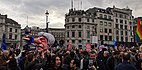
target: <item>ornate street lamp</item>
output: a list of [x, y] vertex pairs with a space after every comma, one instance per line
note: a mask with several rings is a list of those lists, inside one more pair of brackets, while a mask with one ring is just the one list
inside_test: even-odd
[[49, 14], [47, 9], [45, 14], [46, 16], [46, 31], [48, 34], [48, 22], [49, 24], [48, 19]]

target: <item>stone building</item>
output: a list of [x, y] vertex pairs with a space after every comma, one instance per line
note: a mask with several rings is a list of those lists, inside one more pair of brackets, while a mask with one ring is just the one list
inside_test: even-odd
[[123, 42], [134, 42], [134, 34], [133, 32], [135, 24], [134, 22], [133, 24], [134, 18], [132, 15], [132, 10], [127, 7], [127, 8], [120, 9], [115, 7], [114, 5], [113, 8], [107, 8], [111, 10], [113, 14], [114, 28], [114, 38], [116, 41]]
[[0, 45], [2, 41], [2, 34], [4, 34], [6, 38], [6, 46], [9, 47], [11, 46], [16, 47], [16, 44], [18, 46], [19, 45], [20, 47], [20, 42], [21, 38], [20, 40], [21, 32], [21, 26], [22, 25], [18, 24], [19, 23], [10, 18], [7, 18], [7, 15], [1, 15], [0, 13], [0, 30], [1, 28], [0, 33]]
[[68, 44], [70, 42], [76, 46], [76, 47], [80, 47], [85, 46], [86, 43], [91, 43], [91, 39], [93, 39], [90, 37], [97, 35], [97, 27], [96, 18], [96, 14], [90, 13], [85, 12], [87, 11], [81, 10], [75, 10], [71, 9], [70, 8], [69, 13], [68, 12], [65, 16], [65, 43]]
[[124, 9], [116, 8], [114, 5], [113, 8], [107, 7], [109, 8], [104, 9], [95, 7], [93, 8], [89, 8], [89, 9], [85, 11], [86, 10], [81, 10], [69, 9], [69, 11], [66, 15], [65, 13], [65, 40], [66, 44], [70, 42], [76, 46], [76, 47], [80, 47], [85, 46], [86, 43], [93, 43], [90, 41], [94, 41], [92, 39], [93, 36], [97, 36], [98, 40], [103, 42], [103, 44], [113, 44], [113, 40], [116, 40], [118, 42], [134, 42], [133, 27], [135, 26], [133, 23], [132, 9], [131, 11], [128, 7], [126, 8], [122, 8]]
[[63, 40], [64, 42], [65, 38], [65, 28], [48, 28], [48, 32], [54, 35], [55, 38], [58, 43], [59, 43], [59, 41]]

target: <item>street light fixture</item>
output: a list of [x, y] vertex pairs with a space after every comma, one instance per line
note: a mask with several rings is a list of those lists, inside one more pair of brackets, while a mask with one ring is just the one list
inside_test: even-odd
[[48, 22], [49, 24], [48, 19], [49, 14], [47, 9], [45, 14], [46, 16], [46, 31], [48, 34]]
[[108, 45], [109, 43], [109, 32], [108, 34]]

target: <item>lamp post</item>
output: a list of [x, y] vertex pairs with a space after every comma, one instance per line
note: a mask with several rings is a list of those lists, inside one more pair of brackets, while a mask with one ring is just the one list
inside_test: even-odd
[[46, 31], [48, 34], [48, 22], [49, 24], [48, 20], [48, 16], [49, 14], [47, 9], [45, 14], [46, 16]]
[[109, 43], [109, 32], [108, 34], [108, 45]]

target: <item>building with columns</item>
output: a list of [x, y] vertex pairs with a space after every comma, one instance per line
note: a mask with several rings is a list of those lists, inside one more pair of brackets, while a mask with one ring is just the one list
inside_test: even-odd
[[114, 28], [114, 38], [116, 41], [123, 42], [134, 42], [134, 31], [133, 33], [134, 29], [134, 26], [136, 26], [134, 22], [133, 24], [134, 18], [132, 15], [132, 9], [131, 11], [128, 7], [126, 8], [120, 9], [115, 7], [114, 5], [113, 8], [107, 8], [111, 10], [113, 14]]
[[12, 19], [7, 17], [7, 15], [1, 15], [0, 13], [0, 30], [1, 28], [0, 33], [0, 45], [2, 42], [2, 36], [3, 32], [6, 38], [6, 46], [9, 47], [13, 45], [15, 47], [18, 43], [20, 46], [20, 42], [21, 38], [20, 40], [21, 32], [21, 25], [17, 23], [19, 22], [17, 22]]
[[65, 13], [65, 43], [68, 44], [70, 42], [76, 46], [77, 47], [81, 47], [85, 46], [86, 43], [91, 43], [92, 45], [92, 38], [93, 36], [97, 36], [98, 40], [103, 42], [103, 44], [113, 44], [113, 40], [116, 40], [118, 42], [134, 42], [134, 38], [133, 29], [134, 31], [133, 27], [136, 25], [133, 22], [132, 10], [127, 7], [128, 8], [122, 8], [124, 9], [116, 8], [114, 5], [113, 8], [107, 7], [109, 8], [104, 9], [95, 7], [93, 8], [89, 8], [89, 9], [85, 11], [86, 10], [81, 10], [69, 9], [69, 11], [66, 15]]
[[95, 35], [97, 35], [97, 27], [96, 18], [96, 14], [88, 13], [86, 11], [82, 10], [75, 10], [71, 9], [70, 8], [69, 13], [68, 12], [65, 16], [65, 43], [68, 44], [70, 42], [76, 46], [78, 49], [78, 47], [82, 47], [85, 46], [86, 43], [91, 43], [92, 39], [91, 37]]

